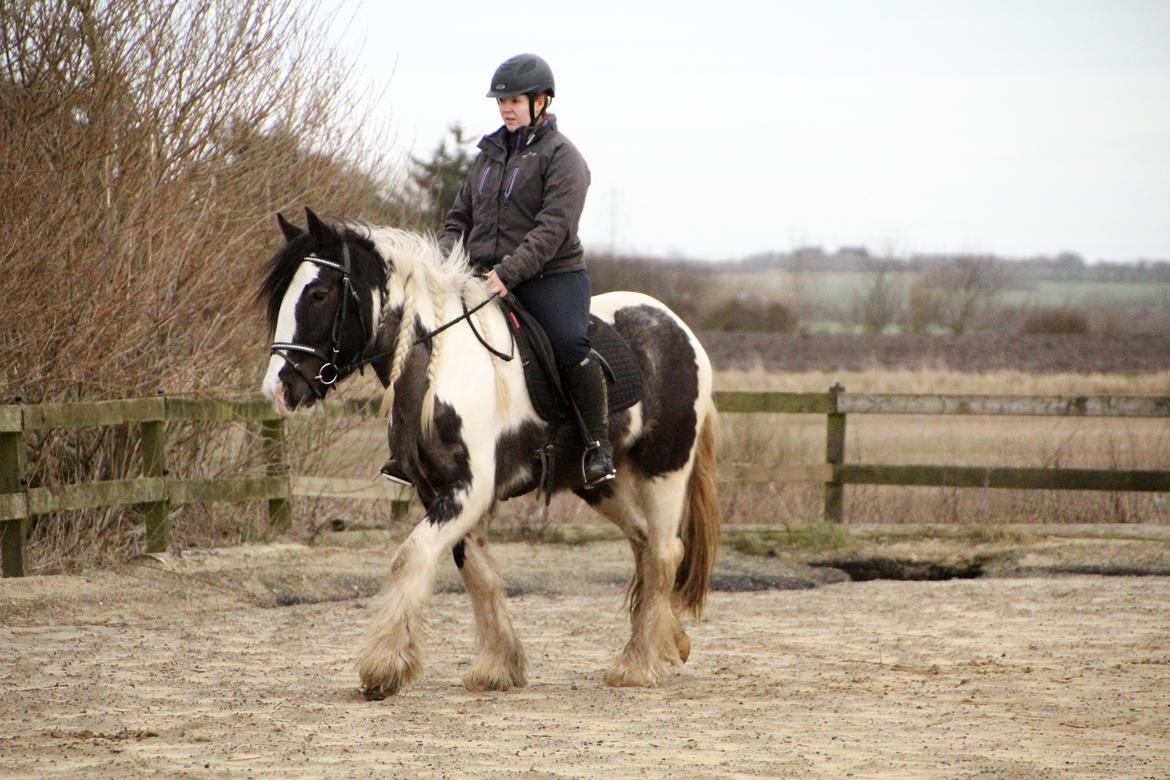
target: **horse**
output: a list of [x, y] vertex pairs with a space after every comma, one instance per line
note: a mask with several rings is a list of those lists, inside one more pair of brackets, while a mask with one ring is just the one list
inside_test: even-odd
[[[511, 335], [504, 313], [459, 246], [445, 257], [433, 237], [398, 229], [323, 220], [306, 208], [307, 230], [277, 215], [286, 243], [268, 262], [256, 298], [265, 307], [273, 346], [262, 389], [282, 416], [313, 405], [358, 369], [369, 364], [384, 386], [390, 449], [406, 466], [426, 513], [395, 553], [356, 664], [363, 695], [373, 701], [394, 694], [421, 674], [424, 618], [441, 557], [452, 555], [473, 607], [478, 654], [462, 681], [469, 691], [504, 690], [527, 685], [526, 657], [506, 610], [504, 580], [486, 545], [487, 526], [497, 502], [532, 488], [537, 478], [534, 456], [550, 430], [533, 409], [519, 360], [506, 361]], [[609, 686], [656, 686], [668, 666], [686, 662], [692, 643], [682, 624], [686, 615], [701, 619], [720, 537], [720, 516], [715, 485], [716, 415], [711, 395], [712, 371], [708, 357], [688, 326], [662, 303], [638, 292], [613, 292], [592, 297], [591, 312], [612, 325], [631, 348], [643, 376], [642, 400], [609, 419], [618, 476], [589, 490], [571, 474], [558, 474], [554, 490], [571, 490], [623, 531], [633, 552], [634, 568], [625, 599], [631, 626], [630, 639], [603, 676]], [[563, 426], [554, 444], [564, 463], [583, 450], [579, 433]]]

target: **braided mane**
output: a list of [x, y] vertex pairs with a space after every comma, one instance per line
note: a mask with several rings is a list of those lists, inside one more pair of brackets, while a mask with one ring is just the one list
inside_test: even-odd
[[[410, 324], [417, 318], [424, 328], [430, 330], [461, 313], [460, 300], [470, 307], [489, 296], [485, 282], [476, 276], [461, 245], [456, 245], [446, 257], [433, 236], [394, 228], [371, 228], [369, 235], [377, 251], [392, 269], [389, 284], [389, 295], [396, 301], [401, 294], [402, 311], [388, 383], [380, 406], [380, 414], [388, 415], [393, 405], [395, 383], [402, 376], [414, 337], [414, 329]], [[422, 432], [427, 435], [432, 427], [437, 373], [442, 360], [442, 337], [431, 341], [431, 357], [427, 367], [426, 386], [420, 417]], [[492, 356], [496, 379], [497, 399], [502, 409], [509, 402], [505, 382], [499, 368], [498, 358]], [[480, 311], [474, 315], [479, 328], [490, 340], [491, 320]]]

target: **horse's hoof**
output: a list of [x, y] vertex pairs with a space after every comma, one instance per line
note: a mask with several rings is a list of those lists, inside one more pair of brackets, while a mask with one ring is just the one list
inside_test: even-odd
[[398, 693], [400, 686], [396, 681], [392, 681], [381, 685], [363, 685], [361, 690], [364, 697], [367, 701], [379, 701]]
[[605, 678], [605, 684], [610, 687], [657, 687], [659, 675], [656, 670], [637, 664], [630, 664], [620, 659], [607, 672]]
[[527, 682], [522, 653], [508, 659], [503, 659], [493, 656], [482, 656], [476, 660], [463, 678], [463, 684], [469, 692], [493, 691], [505, 691], [526, 686]]

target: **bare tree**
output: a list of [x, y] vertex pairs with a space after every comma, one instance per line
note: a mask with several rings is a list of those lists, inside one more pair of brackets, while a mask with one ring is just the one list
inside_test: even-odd
[[914, 316], [921, 318], [928, 313], [941, 325], [957, 335], [967, 332], [992, 311], [997, 297], [1010, 282], [1010, 273], [1004, 262], [990, 256], [958, 256], [950, 262], [930, 268], [924, 274], [917, 287], [917, 301], [913, 289], [911, 295], [911, 309], [918, 308]]
[[855, 322], [861, 325], [866, 334], [880, 334], [889, 326], [898, 321], [903, 309], [905, 294], [901, 286], [892, 278], [891, 271], [893, 260], [889, 256], [884, 259], [866, 258], [863, 263], [868, 278], [863, 288], [853, 290], [853, 315]]

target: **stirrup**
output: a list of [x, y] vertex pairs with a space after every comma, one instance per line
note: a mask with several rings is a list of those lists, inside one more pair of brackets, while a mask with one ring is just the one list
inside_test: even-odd
[[391, 458], [384, 463], [380, 469], [380, 476], [384, 479], [395, 484], [406, 487], [413, 487], [412, 483], [402, 475], [398, 468], [398, 465], [394, 458]]
[[601, 449], [601, 443], [598, 441], [593, 441], [586, 446], [582, 453], [581, 470], [584, 489], [592, 489], [606, 482], [616, 478], [616, 469], [612, 463], [612, 455], [609, 469], [607, 473], [590, 481], [587, 476], [586, 471], [586, 463], [591, 453]]

